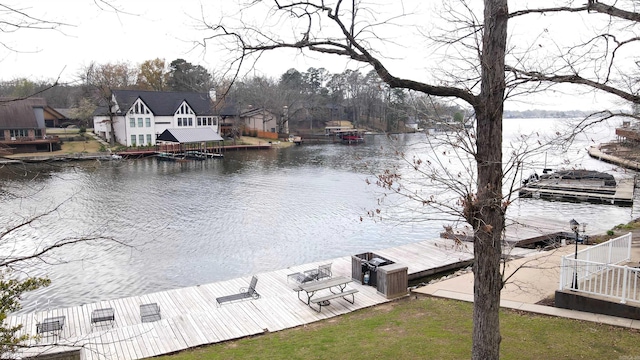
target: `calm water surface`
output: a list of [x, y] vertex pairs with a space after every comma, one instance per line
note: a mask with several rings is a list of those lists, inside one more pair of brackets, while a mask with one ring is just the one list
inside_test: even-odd
[[[390, 145], [385, 136], [367, 136], [366, 144], [357, 146], [307, 144], [284, 149], [227, 153], [224, 159], [187, 163], [161, 162], [151, 159], [42, 167], [13, 167], [1, 170], [2, 209], [0, 219], [3, 224], [9, 224], [63, 204], [48, 216], [18, 231], [0, 250], [7, 256], [67, 237], [86, 236], [110, 237], [127, 245], [120, 245], [110, 242], [84, 244], [55, 253], [43, 262], [34, 262], [18, 269], [32, 275], [48, 275], [52, 280], [51, 286], [25, 296], [25, 310], [69, 306], [228, 279], [276, 269], [435, 238], [442, 229], [443, 221], [373, 221], [367, 218], [366, 212], [377, 207], [380, 190], [366, 183], [371, 174], [364, 165], [369, 164], [380, 170], [400, 163], [386, 151]], [[582, 222], [618, 224], [634, 218], [634, 208], [528, 200], [514, 203], [511, 212], [518, 216], [537, 215], [566, 219], [575, 218]], [[588, 158], [582, 150], [595, 137], [608, 138], [612, 130], [601, 129], [576, 143], [569, 153], [581, 166], [603, 170], [612, 170], [611, 166]], [[508, 140], [518, 128], [551, 126], [546, 119], [534, 124], [519, 120], [505, 125]], [[425, 134], [401, 136], [400, 144], [423, 141]], [[405, 215], [399, 206], [395, 214], [399, 219]]]

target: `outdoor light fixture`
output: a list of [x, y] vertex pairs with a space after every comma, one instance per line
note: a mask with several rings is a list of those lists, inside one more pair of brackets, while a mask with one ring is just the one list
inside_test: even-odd
[[577, 263], [578, 241], [579, 237], [579, 225], [580, 225], [575, 219], [571, 219], [569, 223], [572, 231], [575, 233], [575, 244], [574, 265], [574, 277], [572, 285], [572, 288], [577, 290], [578, 288], [578, 284]]

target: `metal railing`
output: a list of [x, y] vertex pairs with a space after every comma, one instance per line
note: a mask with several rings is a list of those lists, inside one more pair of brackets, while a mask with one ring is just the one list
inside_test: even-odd
[[630, 261], [632, 234], [627, 234], [578, 252], [576, 260], [576, 254], [570, 254], [562, 257], [560, 272], [560, 290], [570, 290], [587, 294], [614, 298], [623, 303], [630, 301], [640, 302], [640, 269], [638, 268], [618, 265]]

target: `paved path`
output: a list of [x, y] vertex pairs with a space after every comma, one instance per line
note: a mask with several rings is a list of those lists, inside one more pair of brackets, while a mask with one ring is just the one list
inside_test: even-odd
[[[552, 296], [559, 287], [560, 269], [560, 257], [574, 252], [574, 246], [566, 246], [553, 251], [537, 253], [507, 263], [506, 276], [512, 275], [501, 294], [501, 307], [541, 314], [602, 323], [636, 329], [640, 329], [640, 321], [631, 319], [558, 308], [537, 304], [542, 300]], [[473, 272], [472, 272], [411, 290], [412, 292], [450, 299], [473, 302]], [[634, 236], [631, 259], [637, 263], [640, 258], [640, 236]], [[579, 246], [579, 250], [584, 247]]]

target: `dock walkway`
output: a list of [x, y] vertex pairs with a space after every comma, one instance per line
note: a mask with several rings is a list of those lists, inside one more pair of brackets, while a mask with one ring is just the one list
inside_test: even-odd
[[[259, 299], [237, 302], [216, 306], [216, 297], [237, 293], [239, 289], [248, 286], [251, 276], [195, 286], [71, 307], [9, 316], [6, 321], [11, 325], [24, 324], [23, 333], [36, 334], [36, 324], [50, 317], [65, 316], [65, 325], [59, 334], [52, 334], [30, 344], [39, 346], [25, 349], [18, 355], [25, 357], [45, 353], [57, 353], [67, 351], [80, 352], [81, 359], [138, 359], [170, 353], [195, 347], [299, 326], [389, 301], [372, 286], [365, 286], [354, 280], [348, 287], [358, 290], [354, 304], [339, 299], [332, 302], [318, 313], [299, 300], [296, 293], [287, 281], [287, 275], [306, 270], [331, 262], [333, 275], [351, 277], [352, 256], [338, 258], [257, 274], [258, 280], [256, 291], [261, 295]], [[473, 253], [473, 244], [454, 245], [451, 240], [434, 239], [373, 252], [395, 262], [408, 266], [409, 275], [417, 276], [432, 269], [458, 265], [471, 260]], [[114, 308], [116, 322], [91, 326], [91, 314], [94, 309]], [[158, 303], [162, 320], [142, 323], [140, 317], [140, 304]]]

